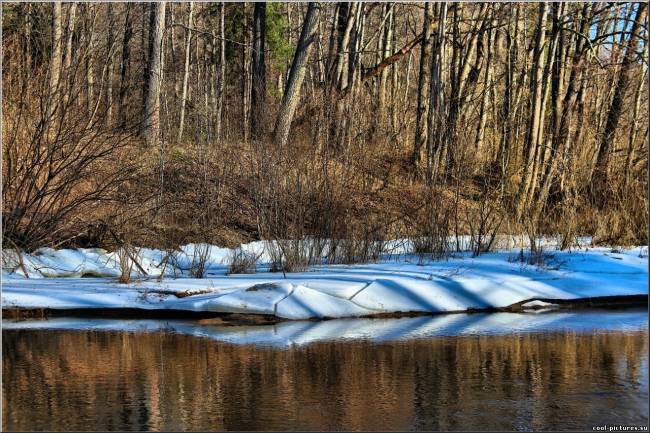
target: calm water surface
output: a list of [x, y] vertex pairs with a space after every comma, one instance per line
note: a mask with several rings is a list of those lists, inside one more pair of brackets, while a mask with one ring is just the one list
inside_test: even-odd
[[[323, 339], [315, 338], [302, 344], [233, 344], [233, 334], [241, 341], [258, 332], [281, 335], [287, 327], [214, 329], [203, 337], [175, 331], [172, 324], [141, 332], [114, 326], [120, 321], [74, 321], [34, 326], [2, 330], [3, 430], [456, 430], [583, 430], [605, 424], [648, 425], [648, 341], [647, 318], [637, 319], [633, 326], [587, 326], [576, 316], [558, 327], [540, 327], [540, 331], [468, 334], [457, 330], [447, 335], [418, 334], [414, 337]], [[341, 329], [362, 326], [405, 329], [409, 323], [432, 327], [420, 318], [408, 321], [329, 322]], [[623, 317], [617, 322], [610, 313], [602, 321], [622, 324]]]

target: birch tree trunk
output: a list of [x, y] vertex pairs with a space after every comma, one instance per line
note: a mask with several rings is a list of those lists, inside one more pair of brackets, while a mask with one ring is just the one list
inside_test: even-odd
[[113, 118], [113, 71], [114, 39], [114, 31], [115, 23], [114, 17], [113, 4], [109, 3], [107, 6], [108, 32], [107, 37], [107, 49], [108, 53], [106, 67], [106, 75], [105, 79], [106, 83], [106, 124], [110, 125]]
[[46, 125], [55, 113], [57, 105], [56, 100], [60, 84], [60, 80], [62, 48], [62, 36], [61, 13], [61, 3], [57, 2], [52, 4], [52, 49], [49, 68], [49, 93], [47, 103], [47, 109], [44, 116], [44, 121]]
[[[385, 22], [384, 30], [380, 39], [380, 62], [391, 56], [391, 45], [393, 37], [392, 30], [392, 18], [394, 7], [394, 5], [385, 3], [383, 6], [383, 13]], [[380, 74], [379, 80], [378, 99], [378, 115], [377, 120], [382, 123], [385, 122], [387, 100], [387, 84], [389, 72], [389, 69], [384, 69]]]
[[95, 78], [94, 73], [94, 54], [95, 32], [96, 4], [90, 3], [84, 4], [86, 13], [85, 20], [85, 30], [84, 35], [87, 53], [86, 56], [86, 76], [87, 92], [86, 107], [89, 113], [93, 111]]
[[180, 143], [182, 139], [184, 127], [187, 92], [190, 64], [190, 55], [191, 53], [190, 48], [192, 35], [191, 34], [192, 23], [193, 7], [193, 2], [189, 2], [187, 26], [185, 36], [185, 54], [184, 69], [182, 89], [179, 126], [177, 140]]
[[77, 2], [71, 2], [68, 11], [68, 22], [66, 31], [67, 35], [66, 47], [65, 58], [65, 65], [64, 67], [67, 72], [70, 68], [72, 63], [72, 58], [73, 54], [72, 51], [73, 39], [75, 27], [75, 19], [77, 6]]
[[22, 41], [22, 65], [24, 71], [28, 71], [31, 66], [31, 41], [32, 29], [31, 6], [29, 3], [23, 3], [21, 13], [23, 14], [24, 34]]
[[306, 68], [311, 48], [314, 43], [317, 36], [316, 32], [318, 17], [321, 7], [320, 3], [314, 2], [309, 2], [307, 12], [303, 24], [298, 44], [294, 56], [288, 79], [275, 125], [274, 138], [276, 145], [283, 147], [286, 145], [289, 135], [292, 120], [299, 100], [301, 87], [306, 73]]
[[160, 93], [162, 70], [162, 43], [164, 31], [166, 2], [159, 2], [151, 4], [151, 22], [153, 25], [150, 31], [148, 64], [147, 89], [142, 133], [145, 138], [148, 145], [152, 146], [157, 144], [160, 138]]
[[518, 220], [522, 216], [532, 181], [535, 158], [538, 151], [539, 131], [542, 114], [543, 87], [544, 55], [544, 51], [546, 31], [546, 22], [548, 11], [548, 6], [542, 1], [539, 6], [537, 29], [537, 34], [534, 52], [535, 58], [533, 67], [532, 92], [532, 105], [527, 138], [525, 162], [516, 207], [516, 215]]
[[[495, 33], [490, 29], [485, 37], [487, 44], [482, 45], [480, 51], [486, 50], [485, 59], [484, 72], [484, 80], [479, 111], [479, 121], [477, 127], [475, 146], [475, 151], [477, 155], [484, 151], [483, 147], [485, 138], [485, 130], [487, 122], [488, 104], [488, 97], [492, 90], [492, 71], [493, 67], [492, 62], [492, 53], [495, 48]], [[491, 27], [493, 23], [489, 22], [489, 27]]]

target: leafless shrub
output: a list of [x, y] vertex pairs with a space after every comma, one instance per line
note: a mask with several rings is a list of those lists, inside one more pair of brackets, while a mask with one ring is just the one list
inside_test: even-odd
[[528, 256], [527, 261], [528, 264], [543, 268], [547, 266], [548, 262], [553, 256], [545, 252], [543, 246], [538, 246], [535, 250], [531, 250]]
[[230, 252], [228, 274], [248, 274], [256, 272], [256, 266], [261, 254], [257, 254], [245, 251], [240, 247], [236, 248]]
[[127, 284], [131, 282], [131, 277], [133, 268], [135, 263], [132, 258], [135, 256], [135, 250], [132, 246], [128, 244], [124, 244], [116, 251], [116, 255], [117, 255], [121, 273], [118, 279], [119, 283], [123, 284]]
[[15, 249], [13, 250], [4, 250], [0, 252], [2, 259], [2, 270], [7, 269], [9, 273], [13, 273], [20, 269], [25, 277], [29, 279], [29, 274], [26, 268], [23, 258], [23, 253], [21, 249], [14, 245]]
[[305, 270], [311, 264], [319, 262], [323, 245], [319, 238], [310, 234], [310, 226], [316, 218], [313, 203], [316, 202], [318, 176], [310, 176], [315, 173], [312, 161], [302, 159], [271, 146], [257, 145], [253, 147], [252, 170], [255, 174], [253, 181], [253, 196], [259, 231], [262, 238], [274, 241], [267, 243], [266, 248], [272, 262], [271, 271], [293, 272]]
[[176, 277], [176, 266], [174, 265], [176, 260], [177, 252], [175, 249], [165, 249], [163, 258], [157, 266], [160, 270], [160, 274], [157, 281], [163, 281], [168, 266], [171, 262], [174, 275]]
[[549, 253], [544, 250], [543, 246], [539, 245], [533, 250], [529, 250], [527, 254], [522, 247], [516, 256], [511, 255], [506, 259], [511, 263], [519, 263], [523, 266], [528, 265], [536, 266], [539, 268], [550, 268], [557, 269], [562, 263], [557, 263], [553, 264], [554, 255]]
[[366, 231], [360, 237], [352, 235], [347, 238], [332, 241], [332, 246], [327, 257], [327, 262], [331, 264], [350, 264], [376, 262], [385, 252], [385, 239], [378, 235], [370, 233], [370, 231]]
[[303, 239], [281, 240], [268, 242], [266, 246], [267, 251], [271, 259], [270, 272], [299, 272], [307, 270], [308, 266], [314, 263], [314, 258], [310, 256], [308, 247]]
[[451, 211], [445, 204], [440, 195], [430, 191], [425, 207], [418, 216], [414, 224], [414, 235], [410, 237], [414, 254], [418, 255], [418, 263], [423, 264], [428, 259], [442, 259], [448, 256], [450, 249], [449, 240], [451, 217]]
[[497, 197], [495, 192], [484, 192], [478, 199], [478, 204], [475, 209], [471, 209], [468, 213], [468, 217], [467, 221], [470, 231], [470, 248], [474, 256], [478, 256], [483, 253], [491, 250], [495, 240], [497, 232], [499, 229], [503, 220], [503, 215], [501, 211], [503, 207]]
[[562, 250], [569, 250], [578, 244], [576, 231], [577, 227], [576, 225], [577, 215], [578, 201], [572, 188], [567, 188], [568, 190], [567, 196], [560, 204], [560, 209], [558, 217], [559, 227], [559, 231], [561, 235], [560, 248]]
[[83, 218], [99, 203], [119, 200], [119, 188], [137, 173], [129, 147], [134, 142], [135, 125], [126, 125], [118, 130], [106, 121], [107, 108], [95, 108], [91, 116], [79, 103], [77, 93], [61, 85], [53, 92], [43, 92], [36, 79], [19, 89], [8, 89], [3, 95], [3, 119], [11, 119], [3, 130], [3, 168], [2, 185], [3, 237], [10, 239], [28, 251], [45, 244], [56, 245], [79, 236], [84, 226]]
[[512, 254], [508, 256], [507, 261], [510, 263], [514, 263], [518, 262], [521, 263], [525, 263], [526, 259], [523, 248], [521, 248], [519, 252], [516, 256], [513, 256]]
[[207, 270], [210, 264], [209, 257], [210, 257], [211, 247], [208, 243], [201, 243], [199, 244], [195, 244], [193, 249], [191, 259], [192, 257], [191, 263], [189, 269], [189, 273], [192, 277], [197, 278], [204, 278]]

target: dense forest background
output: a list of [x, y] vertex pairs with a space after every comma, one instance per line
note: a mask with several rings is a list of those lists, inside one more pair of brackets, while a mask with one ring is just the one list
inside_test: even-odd
[[566, 249], [581, 235], [593, 235], [599, 244], [647, 244], [648, 101], [647, 5], [638, 3], [75, 3], [2, 3], [3, 238], [6, 246], [32, 250], [38, 247], [143, 245], [170, 249], [189, 242], [207, 242], [230, 246], [256, 239], [331, 239], [341, 243], [342, 258], [374, 256], [376, 241], [406, 237], [417, 239], [416, 248], [438, 256], [459, 247], [448, 239], [471, 234], [471, 248], [478, 254], [491, 248], [496, 234], [559, 235]]

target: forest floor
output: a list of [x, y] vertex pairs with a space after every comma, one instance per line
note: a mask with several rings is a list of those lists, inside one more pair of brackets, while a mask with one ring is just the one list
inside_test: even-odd
[[[45, 315], [80, 314], [104, 316], [221, 317], [239, 323], [266, 323], [270, 321], [354, 317], [384, 317], [455, 312], [542, 309], [635, 304], [647, 305], [648, 285], [647, 247], [616, 249], [600, 247], [563, 251], [546, 248], [533, 265], [529, 263], [531, 256], [527, 251], [518, 249], [500, 250], [474, 257], [469, 252], [452, 254], [445, 260], [421, 260], [416, 255], [398, 252], [373, 263], [346, 265], [316, 265], [303, 272], [269, 272], [262, 242], [256, 242], [243, 247], [259, 253], [258, 272], [250, 274], [228, 274], [227, 262], [232, 250], [210, 246], [204, 278], [192, 278], [189, 273], [195, 245], [183, 247], [171, 267], [159, 265], [166, 253], [158, 250], [139, 249], [137, 259], [143, 271], [134, 271], [132, 281], [124, 285], [117, 281], [120, 271], [116, 254], [99, 249], [56, 250], [44, 248], [23, 256], [23, 265], [6, 266], [11, 261], [18, 262], [13, 251], [5, 251], [2, 287], [2, 306], [5, 317], [38, 312]], [[161, 272], [166, 276], [161, 281], [158, 277]]]

